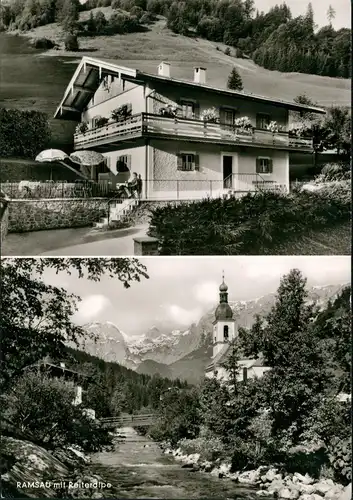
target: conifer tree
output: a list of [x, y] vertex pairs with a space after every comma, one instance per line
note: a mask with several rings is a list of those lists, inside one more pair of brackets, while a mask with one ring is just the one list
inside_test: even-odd
[[239, 73], [236, 68], [234, 66], [228, 78], [227, 84], [227, 88], [233, 90], [243, 90], [243, 85], [241, 77]]

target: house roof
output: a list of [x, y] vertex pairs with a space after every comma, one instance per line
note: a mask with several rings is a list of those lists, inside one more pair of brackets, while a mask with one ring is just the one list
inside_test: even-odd
[[105, 59], [98, 59], [84, 56], [78, 66], [66, 89], [63, 97], [54, 115], [54, 118], [73, 120], [78, 120], [81, 112], [85, 108], [100, 85], [102, 75], [111, 75], [132, 81], [143, 83], [153, 81], [172, 84], [179, 86], [196, 88], [205, 91], [231, 96], [263, 103], [269, 103], [295, 111], [307, 111], [318, 113], [325, 114], [325, 110], [317, 107], [305, 105], [283, 100], [257, 95], [247, 92], [220, 88], [185, 80], [147, 73], [138, 70], [117, 65], [114, 61]]

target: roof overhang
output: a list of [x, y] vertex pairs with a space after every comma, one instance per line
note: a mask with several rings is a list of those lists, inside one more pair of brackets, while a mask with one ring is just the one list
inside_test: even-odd
[[95, 93], [98, 89], [101, 83], [102, 77], [109, 75], [115, 76], [120, 79], [127, 78], [136, 79], [137, 72], [135, 69], [127, 68], [102, 60], [92, 58], [84, 56], [78, 65], [65, 91], [64, 96], [54, 114], [54, 118], [67, 120], [80, 121], [82, 111], [88, 104]]
[[183, 80], [137, 71], [137, 75], [139, 79], [143, 80], [158, 81], [162, 83], [172, 84], [187, 87], [192, 87], [203, 91], [216, 93], [253, 101], [270, 104], [286, 108], [293, 111], [304, 112], [309, 112], [321, 114], [326, 114], [325, 110], [318, 107], [305, 105], [279, 99], [275, 99], [246, 92], [214, 87], [208, 85], [196, 83], [197, 82]]

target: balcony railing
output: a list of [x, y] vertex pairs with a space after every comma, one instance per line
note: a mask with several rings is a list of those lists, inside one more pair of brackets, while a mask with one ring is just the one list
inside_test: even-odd
[[223, 141], [227, 143], [242, 144], [249, 144], [281, 147], [312, 149], [312, 139], [293, 138], [289, 136], [288, 132], [279, 132], [275, 133], [265, 130], [256, 129], [244, 130], [234, 126], [189, 119], [179, 117], [171, 118], [146, 113], [142, 113], [133, 116], [122, 122], [118, 122], [88, 131], [83, 134], [75, 134], [74, 138], [75, 148], [98, 145], [104, 143], [139, 137], [143, 135], [161, 137], [175, 137], [186, 138], [203, 141]]

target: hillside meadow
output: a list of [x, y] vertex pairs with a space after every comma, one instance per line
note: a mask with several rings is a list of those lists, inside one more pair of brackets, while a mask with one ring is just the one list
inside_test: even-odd
[[[84, 55], [111, 60], [118, 64], [134, 67], [144, 71], [155, 73], [158, 65], [164, 59], [172, 64], [172, 76], [177, 78], [192, 79], [193, 75], [193, 68], [198, 65], [206, 66], [208, 71], [207, 79], [209, 84], [225, 88], [228, 75], [234, 65], [236, 66], [242, 78], [245, 91], [270, 97], [291, 100], [299, 94], [305, 93], [322, 106], [338, 105], [345, 106], [350, 106], [350, 80], [297, 73], [281, 73], [277, 71], [270, 71], [258, 66], [252, 60], [235, 58], [224, 54], [225, 45], [199, 38], [177, 35], [167, 28], [165, 18], [159, 17], [157, 21], [147, 27], [145, 32], [109, 36], [87, 37], [80, 37], [80, 57]], [[39, 38], [46, 37], [58, 43], [61, 48], [57, 50], [49, 50], [40, 56], [66, 56], [77, 57], [78, 53], [63, 51], [63, 34], [59, 25], [55, 24], [38, 27], [24, 35], [31, 38]], [[92, 9], [93, 14], [100, 9], [108, 19], [114, 11], [110, 6], [96, 9]], [[91, 11], [80, 12], [80, 21], [86, 20], [89, 16]], [[73, 65], [78, 62], [74, 58]]]

